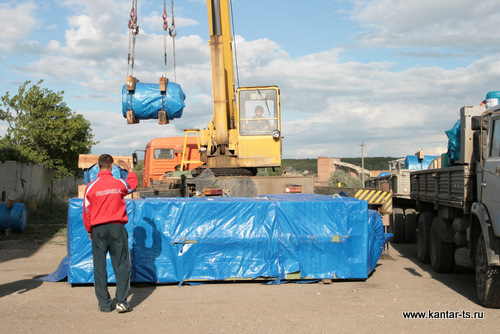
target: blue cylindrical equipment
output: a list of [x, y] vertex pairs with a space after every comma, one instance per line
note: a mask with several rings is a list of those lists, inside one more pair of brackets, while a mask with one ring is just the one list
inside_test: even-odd
[[159, 89], [159, 84], [143, 83], [137, 82], [135, 88], [135, 90], [130, 94], [125, 84], [122, 89], [122, 114], [126, 119], [128, 110], [133, 110], [137, 120], [158, 119], [158, 112], [162, 110], [166, 111], [167, 117], [170, 120], [181, 117], [185, 105], [184, 101], [186, 96], [182, 90], [181, 86], [173, 82], [168, 82], [167, 86], [166, 95], [162, 95]]
[[27, 211], [26, 206], [22, 203], [16, 203], [9, 209], [5, 203], [0, 203], [0, 230], [5, 230], [10, 227], [14, 231], [19, 232], [23, 232], [26, 226], [27, 222]]

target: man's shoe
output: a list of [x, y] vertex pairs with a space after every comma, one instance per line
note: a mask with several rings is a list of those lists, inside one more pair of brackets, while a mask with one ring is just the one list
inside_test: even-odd
[[99, 306], [98, 308], [100, 312], [108, 313], [114, 310], [113, 308], [105, 309], [101, 309]]
[[116, 307], [116, 309], [118, 313], [122, 313], [129, 312], [133, 310], [129, 305], [128, 303], [124, 302], [117, 302]]

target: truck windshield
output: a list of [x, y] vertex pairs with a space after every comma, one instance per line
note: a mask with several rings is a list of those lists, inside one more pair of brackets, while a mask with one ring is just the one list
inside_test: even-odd
[[154, 154], [154, 158], [157, 159], [174, 159], [174, 150], [172, 149], [168, 149], [162, 148], [160, 149], [155, 149]]

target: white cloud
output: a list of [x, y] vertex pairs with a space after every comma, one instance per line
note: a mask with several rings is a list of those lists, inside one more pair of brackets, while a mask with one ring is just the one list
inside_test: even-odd
[[354, 0], [355, 7], [352, 11], [353, 18], [366, 30], [357, 36], [357, 40], [366, 47], [406, 47], [410, 46], [444, 48], [449, 47], [478, 52], [474, 48], [499, 50], [497, 43], [500, 33], [495, 29], [490, 28], [496, 25], [498, 0], [485, 0], [479, 2], [475, 0], [451, 0], [431, 1], [409, 0], [405, 1], [393, 0], [368, 1]]
[[[441, 47], [456, 48], [465, 57], [471, 55], [472, 60], [461, 67], [446, 69], [436, 66], [411, 66], [404, 70], [396, 70], [394, 60], [370, 61], [344, 61], [350, 49], [325, 46], [323, 51], [294, 59], [278, 42], [266, 38], [251, 40], [236, 35], [240, 81], [242, 85], [277, 85], [281, 88], [283, 113], [284, 157], [313, 158], [319, 155], [347, 157], [360, 155], [360, 142], [366, 142], [365, 156], [402, 156], [413, 153], [422, 148], [429, 154], [437, 154], [446, 149], [445, 131], [454, 125], [460, 106], [478, 104], [489, 90], [499, 90], [500, 54], [478, 55], [489, 50], [499, 37], [492, 21], [496, 15], [494, 3], [490, 0], [479, 3], [464, 0], [439, 2], [382, 0], [376, 2], [355, 0], [351, 17], [367, 30], [356, 36], [358, 42], [366, 48], [401, 47], [401, 54], [409, 56], [452, 57], [457, 51], [442, 51]], [[65, 4], [70, 11], [63, 39], [47, 41], [41, 48], [39, 58], [15, 69], [24, 75], [52, 80], [62, 87], [78, 85], [79, 90], [65, 91], [70, 101], [91, 103], [97, 101], [116, 103], [115, 111], [121, 109], [121, 90], [127, 71], [128, 31], [126, 27], [130, 5], [129, 1], [65, 0]], [[92, 123], [93, 132], [101, 143], [93, 149], [97, 153], [129, 154], [136, 149], [143, 149], [150, 138], [183, 135], [181, 128], [205, 128], [212, 116], [212, 94], [208, 36], [179, 34], [176, 40], [177, 79], [187, 95], [184, 117], [166, 126], [156, 125], [154, 121], [129, 126], [120, 113], [103, 109], [98, 112], [81, 111]], [[137, 37], [134, 75], [143, 82], [155, 82], [164, 74], [162, 29], [157, 22], [159, 12], [141, 12], [140, 23], [144, 28]], [[14, 22], [36, 22], [36, 6], [31, 1], [17, 5], [0, 5], [0, 16], [10, 29], [15, 29], [16, 40], [0, 31], [0, 39], [11, 51], [20, 46], [21, 40], [27, 48], [34, 25], [19, 27]], [[173, 68], [172, 39], [167, 37], [168, 61], [167, 76], [174, 81]], [[195, 20], [176, 16], [177, 27], [200, 24]]]
[[15, 54], [19, 53], [33, 42], [29, 42], [30, 35], [37, 26], [36, 11], [37, 7], [33, 1], [26, 1], [28, 2], [16, 3], [6, 3], [0, 4], [0, 22], [2, 22], [2, 27], [0, 30], [0, 43], [2, 46], [2, 50], [0, 54], [0, 59], [5, 51]]

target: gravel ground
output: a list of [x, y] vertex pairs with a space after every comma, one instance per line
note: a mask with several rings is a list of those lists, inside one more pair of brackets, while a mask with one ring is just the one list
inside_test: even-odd
[[[476, 303], [474, 274], [435, 274], [429, 266], [417, 263], [415, 244], [390, 246], [389, 259], [380, 259], [376, 269], [366, 281], [335, 281], [331, 283], [265, 285], [261, 283], [213, 283], [189, 286], [167, 285], [132, 285], [130, 302], [134, 312], [123, 314], [98, 312], [93, 286], [71, 286], [65, 282], [51, 283], [34, 280], [54, 271], [67, 252], [64, 238], [56, 237], [39, 247], [22, 241], [0, 240], [0, 310], [2, 333], [102, 333], [112, 331], [122, 333], [219, 333], [423, 333], [462, 333], [483, 330], [488, 333], [498, 331], [499, 309], [484, 309]], [[404, 319], [403, 312], [422, 311], [428, 316], [438, 314], [452, 319]], [[472, 317], [476, 319], [463, 319], [463, 315]], [[114, 287], [110, 287], [110, 293], [114, 295]]]

